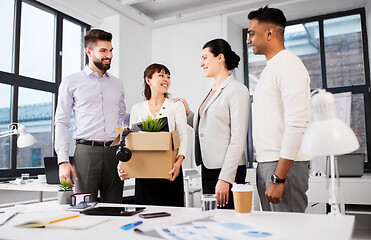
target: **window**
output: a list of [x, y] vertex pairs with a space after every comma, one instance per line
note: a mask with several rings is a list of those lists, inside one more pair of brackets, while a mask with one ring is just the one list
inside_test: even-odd
[[85, 65], [84, 60], [85, 53], [84, 51], [83, 38], [85, 34], [85, 28], [80, 25], [68, 20], [69, 19], [63, 19], [63, 33], [62, 47], [63, 51], [62, 66], [62, 79], [67, 76], [83, 69], [84, 65]]
[[31, 151], [31, 155], [30, 164], [31, 162], [30, 166], [33, 167], [38, 167], [42, 165], [41, 162], [41, 149], [39, 148], [32, 148]]
[[[10, 120], [10, 90], [11, 90], [9, 85], [3, 84], [0, 83], [0, 133], [3, 133], [8, 131], [8, 127]], [[0, 138], [0, 169], [8, 169], [10, 166], [10, 137], [8, 136], [6, 137]]]
[[357, 85], [365, 85], [365, 76], [362, 40], [361, 19], [360, 14], [324, 20], [324, 36], [326, 60], [327, 72], [327, 87], [339, 87]]
[[[52, 103], [53, 95], [52, 93], [20, 87], [19, 89], [18, 112], [18, 122], [27, 128], [27, 132], [31, 134], [36, 138], [37, 142], [30, 147], [24, 148], [18, 148], [17, 155], [17, 168], [21, 168], [42, 167], [42, 165], [35, 165], [35, 157], [33, 153], [35, 147], [41, 150], [40, 156], [53, 156], [52, 135], [52, 116], [53, 108]], [[33, 155], [30, 161], [29, 155]], [[42, 162], [40, 158], [37, 162]]]
[[[351, 118], [350, 125], [356, 134], [360, 144], [360, 148], [355, 152], [366, 153], [365, 166], [365, 171], [371, 171], [371, 161], [368, 154], [371, 149], [371, 144], [367, 140], [371, 138], [371, 119], [370, 108], [369, 73], [366, 69], [369, 69], [367, 46], [365, 15], [364, 9], [357, 9], [349, 11], [319, 16], [289, 22], [285, 30], [285, 47], [293, 52], [302, 60], [308, 71], [311, 78], [311, 89], [323, 88], [332, 93], [352, 92]], [[251, 96], [261, 73], [265, 66], [266, 61], [264, 56], [254, 56], [249, 45], [244, 45], [244, 53], [245, 62], [248, 63], [245, 81], [249, 88]], [[247, 40], [247, 28], [244, 31], [244, 39]], [[249, 152], [253, 152], [252, 143], [249, 146]]]
[[20, 48], [20, 56], [19, 71], [20, 75], [50, 82], [54, 81], [53, 75], [54, 69], [54, 58], [55, 16], [56, 16], [53, 12], [49, 12], [31, 5], [25, 2], [22, 2], [21, 21]]
[[7, 132], [9, 123], [20, 123], [26, 126], [27, 130], [37, 139], [37, 143], [27, 148], [17, 148], [17, 135], [0, 138], [0, 178], [12, 178], [20, 176], [23, 171], [35, 175], [43, 173], [43, 157], [54, 155], [54, 131], [53, 124], [58, 88], [63, 76], [82, 70], [85, 63], [85, 57], [83, 45], [83, 37], [89, 26], [64, 14], [33, 0], [5, 0], [0, 2], [0, 24], [4, 36], [1, 37], [0, 42], [4, 49], [0, 61], [0, 133]]
[[12, 57], [13, 35], [13, 31], [14, 23], [13, 25], [14, 13], [14, 0], [2, 0], [1, 4], [0, 13], [0, 27], [2, 32], [0, 40], [0, 46], [2, 46], [2, 54], [1, 52], [2, 57], [0, 59], [0, 71], [11, 72], [12, 68], [12, 63], [13, 55]]

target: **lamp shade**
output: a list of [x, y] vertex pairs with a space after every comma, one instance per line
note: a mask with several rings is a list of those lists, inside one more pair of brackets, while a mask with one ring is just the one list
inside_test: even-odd
[[352, 152], [359, 148], [359, 144], [356, 136], [351, 128], [345, 123], [338, 118], [337, 119], [336, 113], [335, 100], [332, 94], [322, 89], [319, 89], [317, 94], [313, 95], [312, 100], [312, 108], [313, 120], [305, 132], [302, 140], [301, 149], [303, 153], [314, 156], [340, 155]]
[[30, 146], [37, 142], [37, 141], [32, 135], [28, 133], [25, 126], [19, 124], [18, 127], [18, 132], [19, 136], [17, 142], [17, 146], [20, 148], [22, 148]]

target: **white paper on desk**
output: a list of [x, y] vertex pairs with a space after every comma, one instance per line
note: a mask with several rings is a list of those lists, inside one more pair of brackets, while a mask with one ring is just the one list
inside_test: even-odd
[[205, 218], [205, 215], [199, 214], [193, 214], [195, 215], [187, 216], [179, 216], [175, 217], [173, 216], [169, 218], [165, 218], [161, 219], [162, 218], [157, 219], [156, 222], [151, 223], [153, 224], [145, 224], [139, 225], [138, 229], [139, 229], [144, 232], [148, 232], [154, 230], [158, 227], [164, 226], [168, 226], [184, 224], [190, 223], [197, 220]]
[[[197, 240], [206, 239], [210, 239], [236, 240], [245, 239], [254, 236], [250, 233], [261, 233], [253, 230], [253, 228], [243, 223], [235, 222], [193, 222], [193, 225], [187, 225], [164, 227], [160, 227], [156, 229], [159, 234], [166, 239], [172, 240], [177, 239]], [[272, 236], [270, 235], [266, 235], [265, 237]]]
[[11, 217], [14, 213], [14, 211], [8, 211], [4, 213], [0, 213], [0, 224], [2, 224], [6, 221], [7, 221], [9, 217]]
[[18, 211], [26, 213], [44, 212], [63, 211], [64, 209], [64, 207], [54, 202], [39, 202], [41, 203], [37, 203], [29, 205], [17, 205], [15, 206], [17, 210]]

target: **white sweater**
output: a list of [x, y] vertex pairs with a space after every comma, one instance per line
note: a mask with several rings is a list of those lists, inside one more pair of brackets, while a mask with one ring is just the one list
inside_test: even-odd
[[280, 157], [287, 159], [298, 161], [306, 161], [311, 159], [311, 157], [303, 154], [300, 150], [303, 135], [311, 119], [310, 96], [310, 77], [302, 61], [289, 50], [282, 50], [269, 60], [261, 75], [253, 96], [253, 129], [254, 145], [256, 150], [258, 162], [266, 162], [279, 160]]
[[141, 102], [134, 105], [131, 110], [130, 117], [130, 125], [136, 123], [141, 122], [149, 117], [156, 118], [167, 117], [168, 119], [169, 131], [178, 131], [179, 135], [180, 146], [178, 152], [178, 156], [183, 155], [186, 159], [187, 146], [188, 142], [187, 119], [185, 109], [183, 103], [179, 102], [174, 103], [171, 99], [165, 99], [160, 111], [156, 117], [152, 114], [148, 105], [148, 101]]

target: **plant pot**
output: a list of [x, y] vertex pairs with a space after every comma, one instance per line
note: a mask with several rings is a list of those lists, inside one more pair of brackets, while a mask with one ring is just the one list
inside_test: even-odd
[[255, 168], [256, 169], [258, 165], [258, 162], [253, 162], [253, 168]]
[[58, 203], [62, 205], [63, 204], [71, 204], [71, 196], [73, 195], [73, 191], [72, 190], [70, 191], [59, 191], [58, 194]]

